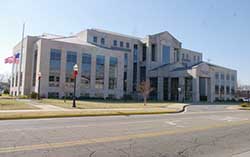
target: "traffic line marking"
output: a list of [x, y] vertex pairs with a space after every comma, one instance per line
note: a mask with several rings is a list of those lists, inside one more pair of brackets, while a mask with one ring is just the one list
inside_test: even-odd
[[232, 126], [236, 126], [246, 124], [250, 124], [249, 120], [245, 121], [241, 121], [229, 123], [223, 122], [223, 123], [207, 126], [203, 126], [201, 127], [199, 126], [191, 128], [183, 129], [178, 129], [166, 131], [154, 132], [143, 133], [126, 135], [120, 136], [109, 137], [105, 137], [89, 139], [85, 139], [74, 141], [61, 142], [53, 143], [38, 144], [9, 147], [4, 147], [0, 148], [0, 153], [8, 153], [24, 151], [41, 150], [45, 149], [60, 148], [76, 146], [91, 144], [105, 143], [109, 142], [124, 141], [132, 139], [138, 139], [154, 137], [167, 135], [171, 135], [183, 133], [189, 133], [193, 132], [209, 130], [210, 129], [227, 127]]

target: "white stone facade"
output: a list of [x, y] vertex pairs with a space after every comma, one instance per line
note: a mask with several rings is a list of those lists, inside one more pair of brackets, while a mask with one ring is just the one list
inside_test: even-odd
[[[150, 99], [184, 101], [199, 101], [230, 100], [234, 98], [234, 90], [236, 89], [237, 71], [203, 62], [201, 53], [182, 48], [182, 44], [169, 33], [165, 32], [160, 33], [141, 38], [134, 37], [97, 29], [87, 29], [69, 37], [47, 34], [36, 36], [27, 36], [23, 43], [22, 64], [20, 64], [13, 65], [10, 91], [12, 95], [27, 95], [33, 92], [38, 92], [38, 81], [37, 76], [39, 72], [42, 74], [40, 84], [40, 95], [43, 97], [55, 96], [60, 98], [67, 94], [71, 95], [73, 91], [73, 85], [69, 76], [69, 68], [74, 61], [79, 66], [79, 74], [76, 80], [77, 85], [76, 94], [77, 97], [98, 97], [105, 98], [109, 97], [116, 98], [122, 98], [125, 94], [129, 94], [135, 97], [140, 97], [137, 92], [137, 88], [141, 81], [150, 80], [155, 89], [150, 95]], [[90, 66], [89, 77], [86, 77], [85, 71], [81, 68], [89, 67], [83, 63], [83, 55], [91, 56], [88, 61]], [[13, 48], [13, 53], [21, 52], [21, 42]], [[53, 54], [58, 54], [59, 60], [52, 60]], [[104, 68], [103, 75], [98, 72]], [[22, 66], [20, 74], [18, 67]], [[54, 65], [57, 69], [56, 71], [52, 68]], [[100, 65], [97, 60], [104, 63]]]

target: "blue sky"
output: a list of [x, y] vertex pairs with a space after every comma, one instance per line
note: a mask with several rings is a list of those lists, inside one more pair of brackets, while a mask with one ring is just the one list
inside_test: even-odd
[[12, 49], [17, 42], [21, 39], [22, 23], [26, 22], [26, 35], [39, 35], [45, 32], [64, 35], [69, 35], [80, 31], [87, 28], [100, 28], [110, 30], [116, 32], [143, 37], [147, 35], [167, 30], [183, 43], [183, 47], [198, 51], [203, 52], [204, 60], [211, 59], [211, 63], [229, 67], [238, 70], [238, 79], [241, 83], [250, 84], [250, 67], [249, 69], [250, 50], [248, 47], [250, 44], [250, 0], [208, 0], [204, 1], [198, 0], [124, 0], [123, 1], [117, 0], [53, 0], [36, 0], [11, 0], [7, 1], [2, 1], [0, 7], [0, 60], [1, 73], [10, 72], [11, 65], [4, 65], [4, 58], [12, 55]]

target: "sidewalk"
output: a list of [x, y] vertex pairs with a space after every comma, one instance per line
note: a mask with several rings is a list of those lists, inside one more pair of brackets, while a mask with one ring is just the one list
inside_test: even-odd
[[71, 108], [73, 109], [68, 109], [52, 105], [46, 104], [40, 104], [31, 102], [34, 104], [30, 104], [36, 107], [40, 108], [41, 109], [33, 110], [0, 110], [0, 120], [15, 119], [21, 119], [42, 118], [49, 118], [70, 117], [91, 116], [100, 116], [129, 115], [150, 114], [157, 114], [176, 113], [183, 112], [186, 105], [187, 104], [170, 105], [172, 106], [165, 107], [159, 108], [161, 107], [155, 108], [124, 108], [102, 109], [77, 109]]

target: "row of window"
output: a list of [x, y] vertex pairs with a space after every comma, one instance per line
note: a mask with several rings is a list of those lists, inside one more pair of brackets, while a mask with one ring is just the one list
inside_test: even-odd
[[[220, 80], [225, 80], [225, 75], [223, 73], [219, 74], [220, 73], [215, 73], [215, 76], [216, 80], [222, 79]], [[230, 74], [226, 74], [226, 80], [230, 80]], [[231, 81], [235, 81], [235, 76], [233, 75], [231, 75]]]
[[[52, 87], [58, 87], [59, 85], [60, 80], [61, 58], [61, 50], [53, 49], [51, 49], [50, 56], [50, 65], [49, 86]], [[90, 87], [91, 67], [91, 54], [84, 53], [82, 54], [81, 67], [81, 87], [85, 88], [89, 88]], [[105, 56], [101, 55], [97, 55], [96, 58], [96, 73], [95, 88], [102, 89], [104, 88], [105, 65]], [[73, 74], [73, 67], [77, 62], [77, 52], [67, 51], [66, 65], [65, 80], [66, 83], [70, 83], [74, 81]], [[113, 89], [117, 88], [118, 66], [118, 59], [115, 57], [110, 57], [109, 63], [109, 89]]]
[[[229, 95], [230, 93], [230, 87], [228, 86], [226, 86], [226, 94], [225, 91], [225, 87], [224, 86], [220, 86], [220, 87], [217, 85], [215, 85], [215, 94], [219, 94], [224, 95], [225, 94]], [[235, 94], [235, 89], [233, 88], [231, 88], [231, 94]]]
[[[123, 41], [119, 41], [119, 47], [121, 48], [125, 48], [123, 47], [128, 48], [130, 48], [130, 43], [128, 42], [125, 43], [125, 46]], [[93, 36], [93, 41], [94, 43], [98, 43], [98, 37], [97, 36]], [[102, 37], [100, 40], [101, 45], [105, 45], [105, 38]], [[118, 46], [118, 41], [117, 40], [113, 40], [113, 46], [116, 47]]]
[[[190, 60], [189, 54], [187, 52], [186, 54], [182, 53], [182, 60]], [[199, 62], [200, 60], [200, 56], [198, 56], [194, 55], [193, 58], [193, 62]]]

